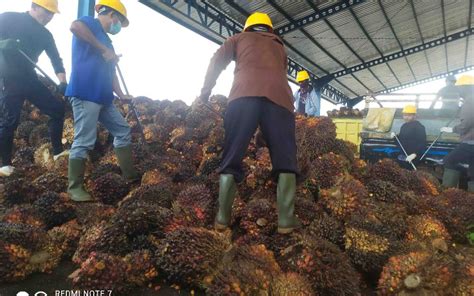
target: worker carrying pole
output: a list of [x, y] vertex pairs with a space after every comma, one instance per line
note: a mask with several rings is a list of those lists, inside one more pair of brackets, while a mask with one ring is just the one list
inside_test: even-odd
[[10, 176], [14, 170], [12, 166], [12, 156], [14, 133], [19, 123], [21, 111], [25, 98], [50, 118], [48, 125], [55, 160], [62, 155], [67, 155], [68, 151], [64, 151], [61, 141], [65, 114], [65, 106], [63, 101], [55, 97], [53, 93], [44, 85], [40, 81], [34, 69], [40, 55], [44, 52], [48, 55], [60, 84], [57, 90], [63, 95], [67, 85], [64, 66], [52, 35], [45, 27], [51, 21], [55, 14], [59, 13], [57, 0], [33, 0], [29, 11], [24, 13], [8, 12], [0, 14], [0, 162], [0, 176]]
[[300, 225], [294, 214], [294, 203], [295, 199], [297, 167], [295, 129], [295, 117], [293, 111], [293, 97], [287, 79], [287, 57], [282, 39], [274, 34], [271, 20], [267, 14], [256, 12], [249, 16], [245, 24], [244, 31], [227, 39], [214, 55], [210, 62], [200, 96], [202, 102], [207, 103], [209, 97], [219, 75], [233, 59], [236, 63], [233, 83], [229, 96], [229, 104], [224, 118], [225, 138], [223, 154], [219, 170], [220, 175], [219, 190], [219, 207], [215, 222], [215, 229], [222, 232], [230, 225], [232, 205], [236, 192], [236, 184], [244, 179], [242, 160], [249, 143], [259, 125], [270, 152], [274, 176], [278, 180], [277, 193], [278, 215], [278, 233], [290, 233]]
[[90, 16], [84, 16], [72, 23], [71, 30], [74, 35], [72, 53], [72, 71], [69, 85], [66, 92], [73, 109], [74, 123], [74, 139], [71, 149], [69, 161], [68, 176], [69, 181], [68, 192], [72, 200], [80, 202], [92, 200], [91, 196], [86, 192], [83, 185], [85, 167], [88, 151], [93, 150], [97, 135], [97, 122], [100, 121], [114, 137], [113, 143], [118, 162], [124, 177], [129, 180], [135, 180], [139, 177], [133, 166], [131, 143], [131, 131], [129, 125], [113, 104], [114, 92], [122, 100], [133, 100], [132, 96], [123, 94], [115, 69], [119, 58], [115, 52], [108, 34], [115, 35], [119, 33], [122, 27], [128, 27], [127, 10], [120, 0], [100, 0], [95, 9], [98, 14], [96, 19]]
[[444, 158], [444, 163], [443, 186], [449, 188], [458, 186], [461, 174], [459, 170], [459, 164], [463, 163], [469, 165], [468, 175], [470, 179], [468, 183], [468, 192], [474, 192], [474, 77], [469, 75], [463, 75], [457, 80], [456, 85], [459, 91], [460, 95], [464, 100], [464, 102], [460, 112], [460, 123], [453, 128], [451, 127], [441, 127], [440, 132], [450, 133], [454, 132], [460, 135], [461, 143]]
[[439, 99], [441, 99], [442, 104], [441, 109], [442, 111], [446, 110], [448, 112], [460, 109], [459, 108], [459, 101], [460, 97], [459, 88], [456, 87], [456, 78], [453, 74], [446, 77], [446, 86], [439, 90], [434, 100], [430, 106], [430, 109], [433, 109]]
[[314, 87], [310, 81], [310, 76], [306, 70], [302, 70], [297, 73], [296, 80], [300, 87], [300, 89], [295, 92], [294, 97], [295, 100], [294, 103], [295, 110], [297, 114], [308, 116], [320, 116], [320, 98], [318, 96]]

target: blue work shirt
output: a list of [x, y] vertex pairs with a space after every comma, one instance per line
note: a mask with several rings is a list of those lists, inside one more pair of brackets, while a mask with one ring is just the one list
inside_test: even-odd
[[[69, 83], [65, 95], [69, 97], [76, 97], [80, 99], [90, 101], [99, 104], [108, 105], [114, 100], [113, 87], [113, 81], [115, 70], [115, 64], [105, 61], [100, 51], [85, 41], [75, 36], [74, 35], [72, 45], [72, 69]], [[99, 21], [90, 16], [84, 16], [78, 20], [86, 25], [98, 41], [107, 47], [113, 50], [112, 41], [102, 27]]]

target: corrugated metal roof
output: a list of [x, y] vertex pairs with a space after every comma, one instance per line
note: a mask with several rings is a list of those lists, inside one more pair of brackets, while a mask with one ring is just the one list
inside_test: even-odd
[[[473, 35], [472, 20], [474, 13], [471, 0], [322, 0], [291, 1], [283, 0], [210, 0], [198, 2], [204, 5], [208, 4], [227, 17], [243, 26], [248, 14], [257, 11], [268, 13], [272, 19], [275, 29], [286, 28], [281, 35], [287, 44], [289, 55], [293, 60], [319, 77], [330, 74], [337, 78], [329, 83], [350, 98], [365, 95], [368, 91], [381, 92], [387, 89], [392, 90], [421, 80], [474, 66], [474, 37], [456, 36], [452, 39], [445, 39], [431, 45], [431, 41], [464, 31]], [[225, 32], [221, 34], [218, 22], [211, 23], [209, 32], [205, 32], [206, 26], [199, 22], [205, 12], [191, 11], [187, 14], [187, 8], [198, 0], [140, 0], [140, 1], [213, 40], [223, 41], [227, 36]], [[417, 47], [425, 43], [430, 44], [429, 48]], [[341, 71], [345, 71], [341, 77], [333, 74]], [[365, 63], [378, 60], [371, 65]], [[411, 54], [408, 49], [414, 49]]]

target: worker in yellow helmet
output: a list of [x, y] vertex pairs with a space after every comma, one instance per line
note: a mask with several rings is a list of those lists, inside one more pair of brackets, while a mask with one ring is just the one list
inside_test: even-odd
[[463, 75], [457, 80], [456, 85], [459, 91], [461, 98], [465, 99], [460, 111], [460, 124], [454, 127], [445, 127], [441, 128], [441, 132], [451, 133], [453, 132], [460, 135], [461, 143], [444, 158], [444, 164], [443, 185], [446, 187], [457, 187], [460, 179], [461, 173], [459, 170], [459, 164], [469, 164], [468, 174], [470, 179], [468, 183], [468, 189], [470, 192], [474, 192], [474, 77], [469, 75]]
[[309, 74], [306, 70], [302, 70], [297, 73], [296, 80], [300, 87], [300, 89], [295, 92], [294, 97], [294, 105], [296, 113], [307, 116], [320, 116], [320, 97], [317, 92], [315, 87], [312, 85]]
[[[0, 14], [0, 163], [0, 176], [8, 176], [13, 173], [12, 156], [14, 133], [19, 123], [21, 110], [25, 99], [31, 102], [43, 113], [50, 117], [49, 129], [55, 161], [59, 156], [68, 154], [63, 149], [61, 142], [65, 110], [64, 102], [54, 96], [48, 88], [40, 82], [34, 68], [32, 61], [36, 63], [40, 55], [44, 52], [48, 55], [60, 84], [57, 90], [63, 95], [67, 85], [65, 69], [53, 37], [49, 30], [44, 27], [51, 21], [55, 14], [59, 13], [57, 0], [33, 0], [29, 11], [24, 13], [8, 12]], [[25, 53], [31, 61], [22, 54]]]
[[[416, 160], [421, 156], [424, 151], [426, 147], [426, 130], [424, 126], [418, 121], [416, 116], [417, 112], [417, 107], [414, 105], [407, 105], [402, 109], [403, 117], [405, 123], [401, 126], [399, 135], [398, 136], [400, 143], [405, 150], [408, 156], [404, 155], [400, 155], [398, 158], [404, 168], [410, 169], [414, 166], [409, 165], [409, 163], [415, 163], [416, 165]], [[392, 137], [396, 136], [393, 132]]]
[[295, 130], [295, 120], [292, 94], [287, 79], [287, 57], [283, 42], [274, 32], [270, 16], [257, 12], [249, 16], [245, 24], [243, 32], [229, 38], [224, 43], [216, 52], [210, 62], [200, 96], [201, 102], [207, 102], [213, 88], [219, 75], [231, 61], [235, 60], [234, 80], [229, 96], [229, 103], [224, 120], [225, 138], [223, 154], [219, 170], [220, 175], [219, 202], [219, 208], [215, 221], [215, 228], [219, 231], [225, 230], [230, 225], [232, 205], [236, 192], [236, 184], [244, 179], [244, 172], [242, 166], [242, 160], [249, 144], [258, 126], [260, 126], [265, 141], [270, 151], [274, 176], [278, 180], [277, 193], [278, 215], [278, 233], [289, 233], [299, 226], [299, 222], [294, 214], [294, 201], [295, 197], [297, 168]]
[[91, 201], [92, 197], [84, 190], [84, 174], [86, 161], [89, 151], [93, 149], [97, 138], [97, 122], [100, 121], [114, 137], [114, 150], [123, 175], [127, 179], [133, 181], [139, 177], [133, 166], [131, 144], [131, 132], [128, 124], [113, 103], [115, 93], [120, 99], [125, 100], [133, 99], [132, 97], [124, 94], [120, 86], [115, 69], [118, 58], [114, 50], [109, 34], [114, 35], [120, 32], [121, 28], [129, 25], [126, 8], [119, 0], [100, 0], [96, 6], [97, 18], [90, 16], [84, 16], [72, 23], [71, 30], [73, 32], [72, 67], [70, 82], [66, 92], [73, 109], [74, 121], [74, 139], [69, 157], [69, 164], [68, 175], [69, 181], [68, 192], [72, 200], [79, 202]]

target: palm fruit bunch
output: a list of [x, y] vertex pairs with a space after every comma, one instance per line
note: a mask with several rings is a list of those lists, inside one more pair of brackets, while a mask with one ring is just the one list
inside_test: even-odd
[[157, 169], [152, 169], [144, 172], [142, 176], [141, 183], [142, 186], [147, 185], [165, 184], [170, 187], [172, 187], [172, 181], [170, 177], [163, 172]]
[[28, 202], [34, 200], [35, 195], [31, 193], [31, 188], [28, 183], [26, 177], [16, 172], [9, 177], [3, 179], [3, 188], [0, 194], [0, 203], [1, 203], [7, 206], [16, 205]]
[[304, 277], [294, 272], [290, 272], [277, 275], [273, 280], [271, 284], [270, 295], [279, 296], [287, 296], [291, 295], [300, 296], [311, 296], [315, 295], [312, 289], [310, 282]]
[[25, 141], [23, 142], [28, 143], [29, 137], [32, 131], [37, 125], [34, 121], [28, 120], [27, 120], [20, 122], [20, 123], [17, 128], [15, 134], [15, 139], [19, 139]]
[[126, 255], [123, 259], [126, 265], [126, 281], [135, 286], [143, 286], [150, 282], [158, 276], [158, 272], [154, 265], [154, 254], [151, 253], [150, 250], [136, 250]]
[[112, 215], [116, 212], [116, 208], [114, 206], [97, 203], [87, 203], [76, 206], [76, 213], [78, 224], [86, 227], [96, 225], [103, 221], [108, 221]]
[[427, 200], [427, 203], [429, 207], [428, 212], [443, 222], [455, 242], [462, 243], [467, 243], [467, 235], [469, 231], [468, 228], [473, 224], [474, 218], [474, 210], [473, 195], [458, 189], [447, 189], [438, 196]]
[[327, 189], [333, 186], [338, 178], [342, 176], [346, 173], [348, 169], [348, 165], [343, 157], [337, 154], [331, 152], [320, 156], [312, 162], [311, 167], [308, 174], [308, 177], [316, 180], [316, 184], [320, 186], [323, 189]]
[[439, 241], [446, 242], [444, 243], [449, 244], [451, 237], [443, 223], [435, 218], [431, 217], [427, 215], [410, 216], [407, 221], [408, 227], [406, 237], [408, 241], [416, 241], [432, 243], [434, 242], [439, 244]]
[[129, 238], [132, 237], [143, 234], [148, 234], [152, 232], [156, 234], [162, 234], [165, 227], [170, 221], [172, 216], [172, 211], [154, 204], [150, 204], [138, 201], [133, 203], [129, 203], [125, 205], [120, 206], [115, 214], [111, 217], [110, 222], [114, 227], [122, 230]]
[[115, 293], [123, 292], [127, 287], [128, 284], [126, 280], [127, 273], [127, 265], [121, 257], [105, 253], [95, 252], [91, 252], [87, 259], [81, 262], [80, 268], [68, 276], [72, 281], [72, 287], [76, 290], [111, 290]]
[[319, 211], [311, 223], [306, 229], [306, 233], [310, 236], [314, 236], [322, 238], [327, 240], [336, 245], [340, 247], [344, 246], [344, 239], [345, 229], [343, 223], [335, 218], [322, 211]]
[[338, 139], [336, 139], [334, 144], [333, 151], [334, 153], [342, 156], [346, 158], [346, 159], [349, 163], [353, 163], [355, 160], [355, 154], [357, 154], [357, 146], [353, 143], [344, 140]]
[[359, 267], [364, 271], [371, 273], [372, 272], [379, 273], [389, 257], [401, 251], [402, 243], [397, 237], [397, 233], [393, 231], [393, 226], [385, 224], [385, 220], [373, 216], [369, 213], [365, 211], [360, 211], [351, 216], [345, 227], [345, 233], [344, 237], [346, 254], [347, 253], [354, 264]]
[[230, 242], [227, 237], [219, 233], [202, 228], [185, 228], [183, 227], [167, 234], [165, 238], [159, 241], [156, 252], [156, 266], [164, 275], [167, 280], [172, 283], [194, 286], [199, 286], [202, 282], [205, 276], [211, 274], [216, 268], [221, 261], [226, 251], [230, 246]]
[[321, 212], [322, 211], [320, 207], [318, 205], [312, 198], [304, 197], [298, 197], [298, 195], [295, 199], [295, 214], [296, 216], [303, 225], [306, 226], [310, 225], [313, 221], [317, 213]]
[[211, 194], [208, 188], [204, 185], [192, 185], [182, 190], [173, 202], [172, 206], [175, 218], [181, 221], [186, 225], [203, 227], [212, 222], [216, 199]]
[[252, 199], [246, 205], [242, 212], [242, 217], [239, 225], [242, 230], [247, 234], [254, 237], [269, 235], [275, 231], [277, 226], [277, 214], [274, 203], [266, 199]]
[[101, 163], [103, 164], [98, 164], [93, 166], [91, 169], [90, 173], [88, 175], [89, 178], [93, 180], [105, 175], [105, 174], [110, 173], [120, 174], [121, 172], [120, 168], [117, 164], [111, 163]]
[[209, 134], [209, 135], [203, 144], [203, 152], [206, 153], [219, 153], [222, 151], [224, 144], [224, 128], [222, 124], [216, 124], [212, 129]]
[[26, 224], [16, 223], [12, 223], [0, 222], [0, 241], [11, 244], [17, 245], [25, 248], [29, 250], [35, 250], [39, 248], [44, 245], [47, 239], [46, 233], [43, 229]]
[[94, 180], [91, 180], [91, 184], [90, 189], [91, 189], [91, 193], [95, 199], [105, 204], [115, 205], [115, 204], [127, 195], [130, 189], [130, 184], [121, 176], [117, 174], [113, 173], [108, 173]]
[[368, 169], [368, 165], [367, 164], [364, 160], [360, 159], [355, 159], [351, 164], [350, 174], [355, 178], [363, 182], [366, 180], [367, 173]]
[[413, 295], [445, 295], [447, 289], [453, 281], [454, 275], [454, 268], [451, 259], [444, 255], [438, 255], [423, 251], [411, 251], [409, 253], [391, 257], [384, 267], [378, 282], [378, 287], [379, 295], [406, 295], [410, 293]]
[[37, 211], [30, 205], [18, 205], [8, 209], [2, 216], [0, 220], [1, 222], [12, 223], [16, 223], [25, 224], [44, 229], [46, 228], [44, 221], [40, 218]]
[[373, 179], [366, 183], [366, 186], [370, 197], [378, 201], [386, 202], [391, 203], [399, 203], [403, 197], [403, 193], [399, 189], [398, 187], [394, 185], [390, 182], [377, 179]]
[[38, 166], [44, 168], [48, 170], [52, 170], [54, 167], [54, 163], [52, 145], [48, 142], [47, 142], [38, 147], [35, 151], [34, 156], [34, 163]]
[[159, 184], [142, 185], [136, 188], [129, 193], [119, 204], [121, 207], [131, 203], [139, 202], [143, 202], [149, 204], [159, 206], [165, 208], [171, 208], [171, 204], [173, 199], [173, 194], [170, 187], [166, 184]]
[[41, 146], [42, 144], [49, 143], [49, 130], [47, 125], [45, 124], [40, 124], [33, 128], [29, 134], [28, 142], [31, 147], [37, 148]]
[[274, 278], [281, 274], [281, 270], [276, 261], [272, 252], [267, 250], [265, 246], [260, 244], [251, 246], [246, 245], [234, 247], [226, 253], [221, 263], [216, 271], [205, 277], [203, 283], [207, 295], [268, 295]]
[[357, 216], [364, 216], [364, 219], [374, 225], [383, 225], [384, 227], [378, 230], [386, 230], [384, 234], [390, 235], [398, 240], [404, 240], [407, 229], [407, 220], [409, 216], [408, 212], [405, 206], [400, 204], [394, 203], [388, 203], [376, 201], [369, 201], [365, 206], [360, 212], [354, 215]]
[[70, 203], [69, 197], [65, 194], [60, 194], [53, 192], [46, 192], [39, 197], [33, 204], [33, 209], [37, 212], [39, 217], [43, 220], [48, 230], [49, 229], [61, 225], [75, 218], [76, 214], [74, 205]]
[[31, 273], [33, 272], [33, 270], [29, 263], [31, 256], [31, 252], [24, 248], [18, 245], [13, 244], [2, 241], [0, 241], [0, 283], [4, 283], [18, 281], [23, 279]]
[[357, 209], [363, 206], [368, 196], [368, 192], [363, 184], [348, 174], [337, 179], [335, 185], [329, 189], [323, 190], [321, 192], [321, 197], [320, 201], [324, 208], [328, 210], [331, 215], [339, 219], [343, 220], [347, 218]]
[[450, 295], [460, 295], [465, 296], [470, 295], [474, 295], [474, 284], [473, 286], [474, 278], [474, 252], [472, 248], [464, 248], [454, 253], [455, 265], [455, 281], [453, 285], [449, 288], [448, 293]]
[[76, 220], [72, 220], [64, 224], [53, 228], [48, 231], [49, 240], [53, 244], [61, 249], [63, 259], [71, 259], [78, 246], [78, 243], [82, 233], [82, 227], [78, 224]]
[[179, 126], [171, 131], [169, 135], [170, 136], [169, 141], [169, 147], [182, 152], [186, 143], [192, 140], [193, 136], [193, 129], [189, 128], [187, 128], [184, 126]]
[[381, 159], [377, 163], [369, 165], [368, 170], [366, 177], [369, 178], [368, 182], [371, 179], [379, 179], [377, 180], [387, 181], [392, 183], [401, 189], [405, 190], [409, 190], [409, 171], [402, 169], [397, 163], [390, 159]]
[[33, 186], [35, 194], [40, 195], [49, 192], [59, 193], [66, 192], [67, 188], [67, 178], [57, 174], [56, 172], [48, 172], [33, 180], [30, 186]]
[[335, 245], [321, 238], [303, 236], [298, 243], [286, 248], [279, 260], [280, 265], [285, 272], [295, 272], [305, 277], [311, 283], [313, 291], [318, 295], [356, 295], [360, 294], [360, 276], [351, 264], [350, 259]]
[[439, 196], [441, 189], [441, 185], [437, 178], [430, 174], [420, 171], [411, 171], [406, 173], [409, 175], [408, 179], [409, 185], [408, 183], [408, 188], [413, 191], [418, 195], [429, 196]]
[[32, 148], [27, 146], [28, 147], [23, 147], [19, 149], [14, 152], [14, 156], [12, 160], [12, 165], [15, 167], [27, 168], [33, 166], [34, 160], [34, 151]]

